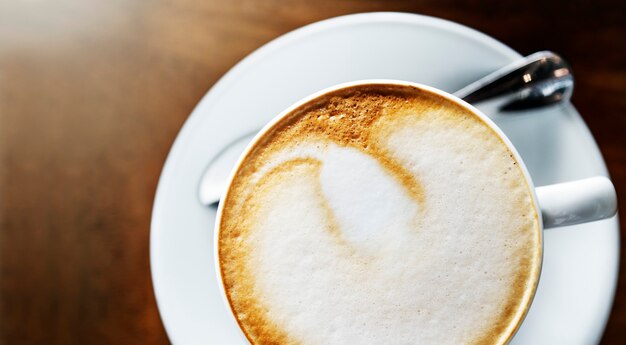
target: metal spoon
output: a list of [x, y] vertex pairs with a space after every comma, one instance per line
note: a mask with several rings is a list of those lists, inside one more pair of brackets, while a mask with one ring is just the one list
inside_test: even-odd
[[[546, 106], [569, 100], [573, 90], [574, 82], [571, 67], [557, 54], [547, 51], [541, 51], [533, 54], [512, 63], [470, 84], [454, 93], [458, 97], [480, 108], [485, 114], [506, 113]], [[212, 206], [218, 203], [227, 185], [230, 172], [240, 155], [255, 136], [256, 132], [246, 134], [228, 145], [211, 160], [201, 180], [199, 187], [199, 198], [201, 203], [206, 206]]]

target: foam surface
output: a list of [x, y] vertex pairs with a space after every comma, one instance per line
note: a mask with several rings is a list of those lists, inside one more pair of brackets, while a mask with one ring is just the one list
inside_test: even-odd
[[530, 301], [537, 280], [540, 261], [540, 229], [529, 188], [517, 163], [498, 135], [471, 112], [436, 95], [410, 87], [368, 85], [338, 91], [300, 107], [271, 129], [244, 161], [226, 197], [220, 228], [219, 246], [220, 266], [228, 299], [247, 338], [255, 344], [503, 344], [510, 338]]

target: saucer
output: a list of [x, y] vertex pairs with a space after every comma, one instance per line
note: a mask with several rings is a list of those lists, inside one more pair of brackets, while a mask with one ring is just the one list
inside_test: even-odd
[[[167, 332], [173, 344], [245, 344], [220, 295], [213, 262], [213, 232], [216, 210], [203, 207], [198, 200], [198, 184], [208, 162], [227, 144], [244, 134], [257, 130], [288, 106], [307, 95], [334, 84], [361, 79], [397, 79], [417, 82], [452, 92], [520, 57], [518, 53], [490, 37], [458, 24], [426, 16], [397, 13], [367, 13], [340, 17], [316, 23], [289, 33], [263, 46], [235, 66], [204, 96], [182, 128], [169, 154], [161, 175], [153, 207], [151, 237], [151, 267], [156, 300]], [[549, 344], [586, 345], [599, 343], [612, 305], [617, 278], [619, 254], [619, 231], [617, 217], [603, 221], [545, 231], [544, 260], [542, 274], [535, 298], [526, 318], [511, 344]], [[493, 117], [522, 155], [536, 186], [608, 174], [600, 152], [583, 120], [570, 103], [525, 114]]]

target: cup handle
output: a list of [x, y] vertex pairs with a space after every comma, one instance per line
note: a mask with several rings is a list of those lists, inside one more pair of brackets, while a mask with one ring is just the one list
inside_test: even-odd
[[544, 229], [578, 224], [588, 222], [609, 218], [615, 215], [617, 211], [617, 201], [615, 189], [611, 181], [607, 177], [598, 176], [574, 181], [539, 187], [536, 188], [536, 193], [543, 220]]

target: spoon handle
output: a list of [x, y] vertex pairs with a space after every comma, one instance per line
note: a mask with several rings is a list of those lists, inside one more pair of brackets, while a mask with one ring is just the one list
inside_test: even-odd
[[[571, 69], [567, 63], [555, 53], [549, 52], [538, 52], [506, 66], [486, 76], [454, 93], [458, 97], [476, 106], [485, 113], [491, 116], [495, 114], [506, 114], [506, 111], [525, 110], [562, 102], [568, 100], [572, 93], [573, 87], [573, 78]], [[230, 171], [241, 153], [255, 135], [243, 136], [227, 145], [209, 164], [201, 180], [199, 188], [199, 195], [201, 203], [208, 206], [217, 204], [227, 184]]]
[[540, 51], [504, 67], [474, 82], [454, 93], [458, 97], [474, 105], [484, 102], [488, 102], [495, 105], [496, 109], [501, 112], [506, 112], [532, 109], [568, 100], [573, 92], [574, 81], [571, 66], [557, 54], [547, 51]]

